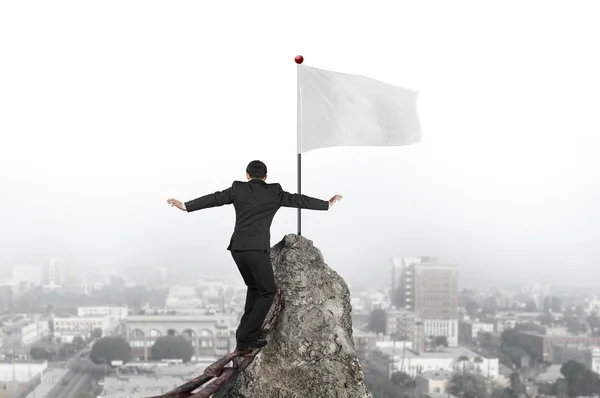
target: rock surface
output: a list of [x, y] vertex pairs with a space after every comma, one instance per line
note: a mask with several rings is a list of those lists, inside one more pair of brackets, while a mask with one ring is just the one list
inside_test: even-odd
[[347, 285], [341, 276], [325, 264], [322, 254], [309, 240], [301, 236], [290, 234], [272, 248], [271, 255], [277, 287], [283, 291], [285, 305], [280, 320], [267, 338], [268, 343], [247, 369], [223, 388], [214, 398], [369, 398], [371, 394], [366, 390], [363, 373], [356, 354], [352, 333], [350, 294]]

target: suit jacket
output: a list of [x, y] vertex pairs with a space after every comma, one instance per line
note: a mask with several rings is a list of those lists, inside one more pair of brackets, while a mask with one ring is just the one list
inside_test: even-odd
[[258, 179], [253, 179], [247, 182], [234, 181], [230, 188], [203, 196], [185, 203], [186, 210], [190, 212], [213, 207], [222, 206], [228, 204], [233, 204], [236, 212], [236, 221], [234, 230], [227, 250], [270, 250], [270, 229], [273, 218], [280, 207], [288, 207], [315, 210], [329, 210], [329, 202], [298, 194], [292, 194], [283, 190], [280, 184], [276, 183], [270, 184]]

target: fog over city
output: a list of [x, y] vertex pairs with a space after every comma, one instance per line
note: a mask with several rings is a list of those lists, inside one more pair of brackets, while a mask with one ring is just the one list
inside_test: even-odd
[[[226, 12], [226, 5], [184, 6], [121, 3], [115, 8], [67, 3], [38, 3], [35, 12], [17, 3], [3, 5], [1, 50], [3, 55], [0, 163], [2, 237], [1, 266], [46, 261], [48, 256], [68, 257], [87, 267], [119, 268], [130, 265], [156, 265], [222, 273], [235, 273], [226, 249], [235, 214], [229, 207], [182, 215], [164, 204], [169, 196], [185, 201], [226, 187], [235, 179], [243, 180], [247, 162], [261, 158], [269, 168], [269, 181], [279, 181], [290, 193], [296, 190], [295, 71], [292, 56], [302, 52], [308, 64], [327, 69], [366, 75], [419, 91], [418, 107], [423, 130], [423, 142], [410, 147], [321, 149], [304, 155], [303, 193], [324, 199], [341, 192], [345, 200], [329, 214], [304, 213], [304, 235], [314, 240], [334, 268], [352, 280], [362, 275], [363, 268], [388, 267], [390, 256], [437, 254], [467, 271], [497, 277], [517, 270], [522, 277], [571, 278], [589, 279], [599, 261], [599, 176], [600, 122], [597, 117], [600, 61], [594, 49], [600, 28], [577, 6], [520, 4], [518, 13], [507, 4], [484, 9], [476, 2], [462, 8], [443, 3], [402, 5], [397, 12], [384, 12], [384, 3], [372, 2], [369, 7], [345, 7], [344, 18], [335, 18], [337, 7], [329, 5], [295, 7], [269, 6], [278, 18], [256, 13], [256, 5], [240, 4], [225, 22], [213, 16]], [[281, 209], [272, 228], [272, 243], [296, 231], [295, 210]]]

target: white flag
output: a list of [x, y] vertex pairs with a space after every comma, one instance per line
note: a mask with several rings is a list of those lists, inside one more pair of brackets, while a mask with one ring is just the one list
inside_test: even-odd
[[340, 146], [396, 146], [413, 144], [420, 141], [421, 137], [420, 125], [416, 109], [417, 92], [361, 76], [335, 72], [300, 65], [301, 71], [299, 86], [300, 107], [299, 122], [298, 153], [303, 153], [315, 149]]

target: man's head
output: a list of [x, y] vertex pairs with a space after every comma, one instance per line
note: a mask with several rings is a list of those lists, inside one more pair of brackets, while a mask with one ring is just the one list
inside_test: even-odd
[[264, 181], [267, 177], [267, 169], [266, 165], [262, 162], [257, 160], [254, 160], [248, 164], [246, 171], [247, 177], [248, 180], [255, 179], [260, 179]]

